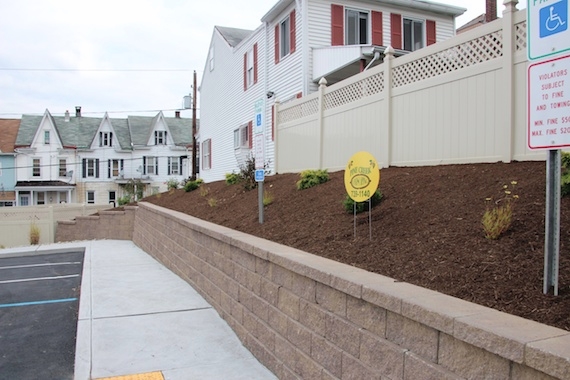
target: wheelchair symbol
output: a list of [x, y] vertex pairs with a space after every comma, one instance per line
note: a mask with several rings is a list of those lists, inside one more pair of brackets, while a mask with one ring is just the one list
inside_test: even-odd
[[542, 8], [540, 11], [540, 37], [542, 38], [567, 30], [568, 5], [567, 0], [564, 0], [547, 7]]
[[545, 27], [550, 31], [554, 31], [554, 30], [558, 29], [559, 26], [561, 26], [565, 25], [565, 22], [561, 19], [559, 15], [554, 13], [554, 6], [552, 6], [548, 9], [550, 9], [550, 14], [546, 21]]

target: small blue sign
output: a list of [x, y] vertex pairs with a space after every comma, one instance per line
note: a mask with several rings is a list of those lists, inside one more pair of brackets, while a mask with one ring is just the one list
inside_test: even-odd
[[540, 38], [546, 37], [568, 30], [568, 0], [563, 0], [540, 9], [539, 16], [539, 23], [540, 21], [539, 32]]
[[257, 114], [256, 115], [256, 126], [258, 126], [258, 127], [262, 125], [262, 117], [261, 119], [262, 115], [259, 113]]
[[264, 180], [265, 175], [265, 171], [262, 169], [258, 169], [256, 170], [255, 171], [255, 181], [258, 182], [263, 182]]

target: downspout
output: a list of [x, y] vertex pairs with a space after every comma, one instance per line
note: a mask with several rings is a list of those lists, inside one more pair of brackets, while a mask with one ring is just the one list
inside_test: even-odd
[[308, 84], [309, 80], [308, 76], [309, 70], [309, 61], [310, 49], [308, 39], [308, 0], [296, 0], [297, 4], [297, 8], [301, 10], [302, 24], [301, 22], [302, 28], [301, 27], [302, 39], [302, 81], [303, 79], [302, 86], [303, 96], [307, 96], [309, 91]]

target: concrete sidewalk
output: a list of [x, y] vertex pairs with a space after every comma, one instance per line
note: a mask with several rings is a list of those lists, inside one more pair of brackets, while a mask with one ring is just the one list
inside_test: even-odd
[[144, 377], [125, 377], [120, 379], [135, 378], [177, 380], [200, 379], [276, 379], [275, 375], [267, 369], [244, 347], [230, 328], [211, 306], [189, 285], [129, 241], [99, 240], [0, 250], [0, 255], [34, 251], [41, 252], [85, 248], [85, 254], [80, 303], [75, 364], [75, 380], [107, 378], [128, 375], [153, 373]]

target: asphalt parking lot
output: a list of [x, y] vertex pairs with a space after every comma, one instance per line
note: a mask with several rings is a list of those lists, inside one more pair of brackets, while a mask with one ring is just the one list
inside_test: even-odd
[[73, 379], [80, 289], [83, 265], [84, 251], [80, 249], [73, 252], [66, 252], [0, 257], [0, 379]]

